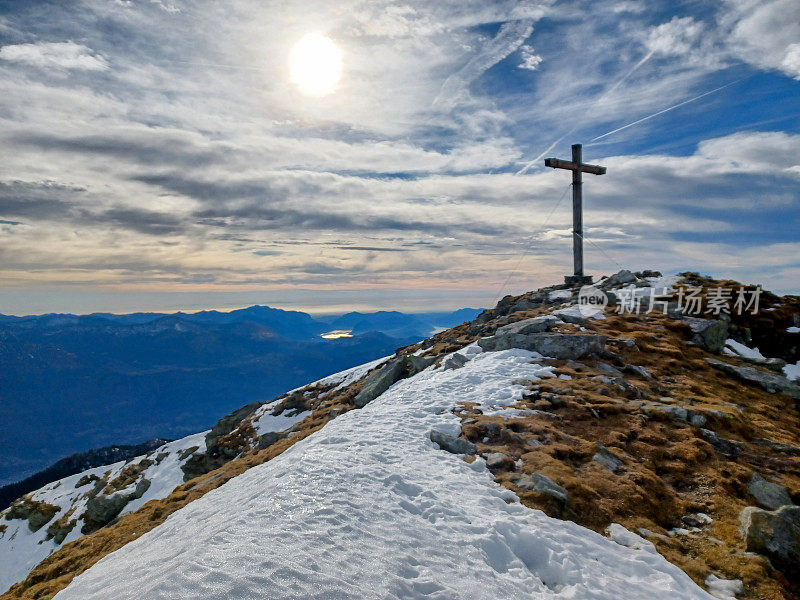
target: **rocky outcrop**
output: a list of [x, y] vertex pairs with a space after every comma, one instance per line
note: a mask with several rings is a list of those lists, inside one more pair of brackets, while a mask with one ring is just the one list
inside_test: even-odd
[[362, 408], [386, 391], [393, 384], [402, 379], [412, 376], [428, 367], [435, 361], [435, 357], [425, 357], [410, 355], [406, 355], [391, 360], [367, 377], [362, 389], [354, 399], [355, 407]]
[[256, 411], [262, 404], [261, 402], [253, 402], [236, 410], [220, 419], [212, 428], [206, 436], [206, 443], [207, 451], [210, 451], [216, 447], [219, 439], [230, 433], [248, 416]]
[[48, 503], [34, 500], [26, 496], [12, 503], [4, 515], [7, 520], [18, 519], [27, 519], [29, 528], [33, 532], [37, 531], [52, 519], [59, 511], [59, 507]]
[[769, 511], [754, 507], [747, 507], [740, 513], [740, 532], [745, 541], [747, 550], [761, 554], [769, 558], [776, 567], [782, 570], [786, 576], [795, 580], [800, 580], [800, 571], [797, 567], [800, 562], [800, 506], [784, 506], [774, 511]]
[[545, 315], [515, 322], [498, 328], [495, 335], [503, 336], [511, 334], [517, 334], [526, 335], [536, 333], [541, 333], [550, 331], [552, 327], [559, 323], [559, 319], [551, 315]]
[[774, 373], [763, 371], [753, 367], [736, 365], [712, 358], [706, 358], [707, 362], [714, 367], [738, 379], [750, 384], [759, 386], [766, 391], [772, 393], [781, 393], [795, 399], [800, 399], [800, 385], [790, 381], [785, 377]]
[[720, 320], [716, 320], [691, 317], [684, 317], [682, 320], [688, 324], [693, 334], [692, 342], [710, 352], [715, 353], [721, 353], [728, 338], [728, 332], [729, 326], [727, 322]]
[[740, 442], [722, 437], [708, 429], [700, 429], [700, 432], [703, 438], [719, 453], [728, 458], [736, 459], [743, 448], [744, 444]]
[[597, 286], [603, 289], [609, 289], [636, 283], [639, 282], [635, 274], [628, 270], [622, 270], [601, 281]]
[[532, 334], [515, 333], [499, 334], [478, 340], [478, 345], [485, 351], [498, 351], [514, 348], [518, 348], [537, 352], [544, 356], [559, 359], [576, 359], [593, 356], [601, 356], [605, 350], [606, 336], [591, 334], [532, 333]]
[[757, 473], [754, 473], [748, 483], [747, 488], [750, 494], [760, 506], [768, 510], [775, 510], [783, 506], [792, 504], [791, 499], [786, 489], [778, 484], [767, 481]]
[[133, 491], [128, 492], [120, 491], [109, 494], [99, 494], [89, 499], [83, 516], [84, 522], [81, 533], [86, 534], [97, 530], [111, 522], [118, 516], [128, 503], [143, 496], [152, 483], [148, 479], [142, 478], [137, 483]]

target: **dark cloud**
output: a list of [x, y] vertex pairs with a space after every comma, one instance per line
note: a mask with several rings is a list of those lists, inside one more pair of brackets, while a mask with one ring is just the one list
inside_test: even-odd
[[108, 224], [150, 235], [159, 235], [180, 233], [186, 229], [182, 219], [170, 214], [127, 207], [117, 207], [96, 213], [82, 212], [86, 224]]
[[51, 182], [34, 182], [12, 181], [10, 182], [0, 182], [0, 215], [4, 216], [27, 217], [33, 219], [58, 219], [66, 217], [71, 212], [76, 195], [86, 191], [82, 188], [66, 186]]
[[402, 248], [381, 247], [359, 246], [337, 246], [337, 249], [344, 250], [366, 251], [375, 252], [406, 252], [406, 250]]
[[[50, 221], [55, 220], [79, 226], [113, 226], [150, 235], [158, 235], [178, 233], [186, 229], [182, 219], [175, 215], [142, 209], [118, 206], [105, 209], [93, 210], [79, 206], [79, 201], [87, 192], [86, 188], [63, 185], [51, 182], [31, 182], [14, 181], [0, 183], [0, 216], [26, 217], [33, 221]], [[2, 220], [6, 224], [20, 224], [16, 221]]]
[[[44, 151], [74, 153], [82, 155], [96, 155], [120, 159], [146, 166], [162, 166], [201, 167], [221, 161], [230, 148], [220, 144], [210, 145], [203, 147], [194, 140], [190, 139], [191, 135], [157, 129], [143, 130], [116, 130], [114, 135], [92, 135], [77, 137], [63, 137], [33, 133], [16, 134], [10, 137], [10, 142], [24, 146], [31, 146]], [[142, 181], [149, 182], [146, 176]]]

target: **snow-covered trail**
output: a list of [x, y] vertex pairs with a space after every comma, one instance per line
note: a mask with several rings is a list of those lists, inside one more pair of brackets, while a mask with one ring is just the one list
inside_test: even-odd
[[534, 377], [543, 367], [530, 363], [534, 355], [521, 349], [477, 355], [460, 370], [429, 370], [398, 383], [364, 409], [348, 412], [273, 460], [248, 471], [170, 516], [165, 523], [103, 559], [55, 597], [59, 599], [158, 599], [406, 598], [461, 599], [574, 598], [603, 600], [712, 599], [685, 574], [656, 553], [629, 549], [571, 522], [557, 520], [518, 504], [513, 494], [496, 484], [480, 459], [472, 466], [429, 441], [430, 429], [454, 430], [460, 421], [449, 410], [460, 401], [503, 404], [523, 392], [512, 380]]

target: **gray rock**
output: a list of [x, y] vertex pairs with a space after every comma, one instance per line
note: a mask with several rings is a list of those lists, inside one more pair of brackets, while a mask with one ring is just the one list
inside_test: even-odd
[[56, 545], [61, 545], [72, 530], [73, 530], [77, 523], [77, 519], [72, 519], [62, 524], [59, 519], [53, 523], [48, 527], [47, 532], [46, 539], [52, 539]]
[[724, 456], [734, 459], [738, 457], [739, 453], [743, 447], [743, 443], [718, 436], [715, 432], [707, 429], [700, 429], [701, 434], [706, 441], [710, 443], [715, 450]]
[[707, 362], [714, 367], [749, 384], [756, 385], [771, 393], [782, 393], [794, 399], [800, 399], [800, 385], [791, 382], [787, 378], [777, 374], [763, 371], [753, 367], [736, 365], [712, 358], [706, 358]]
[[644, 378], [650, 378], [652, 377], [646, 369], [645, 367], [631, 364], [626, 364], [623, 369], [624, 372], [632, 374], [637, 375]]
[[431, 440], [438, 445], [441, 449], [454, 454], [460, 454], [473, 455], [477, 453], [477, 446], [473, 443], [467, 440], [461, 439], [432, 429], [429, 435]]
[[117, 492], [112, 494], [106, 495], [101, 494], [88, 500], [84, 514], [84, 518], [85, 524], [82, 528], [82, 533], [90, 533], [104, 526], [112, 521], [132, 499], [130, 494]]
[[609, 345], [620, 346], [637, 351], [640, 351], [636, 343], [635, 339], [629, 338], [618, 338], [616, 339], [609, 339], [608, 342]]
[[463, 355], [459, 353], [453, 353], [445, 358], [442, 362], [442, 368], [447, 370], [452, 369], [456, 369], [464, 366], [469, 360]]
[[408, 355], [392, 359], [366, 378], [364, 386], [354, 400], [355, 407], [362, 408], [379, 396], [395, 383], [400, 380], [411, 376], [423, 370], [435, 361], [435, 357], [424, 357]]
[[767, 481], [757, 473], [754, 473], [748, 484], [748, 491], [760, 506], [769, 510], [774, 510], [786, 505], [791, 505], [792, 501], [786, 489], [778, 484]]
[[703, 427], [707, 422], [707, 418], [700, 412], [680, 406], [664, 405], [653, 403], [645, 403], [639, 410], [644, 414], [650, 416], [661, 414], [668, 416], [671, 420], [682, 422], [698, 428]]
[[597, 362], [597, 369], [605, 373], [607, 373], [615, 377], [622, 377], [623, 373], [618, 369], [607, 363], [603, 362]]
[[555, 317], [551, 315], [546, 315], [523, 320], [498, 328], [495, 335], [519, 334], [528, 335], [526, 334], [549, 332], [553, 326], [557, 324], [559, 320]]
[[216, 447], [219, 439], [231, 432], [239, 425], [241, 421], [251, 414], [263, 404], [260, 402], [254, 402], [240, 408], [227, 415], [218, 421], [212, 428], [206, 436], [206, 442], [207, 450], [209, 451]]
[[505, 454], [498, 452], [491, 452], [486, 455], [485, 459], [486, 465], [490, 470], [494, 470], [499, 469], [507, 465], [508, 460]]
[[728, 323], [724, 321], [691, 317], [685, 317], [681, 319], [689, 325], [693, 334], [692, 341], [699, 346], [712, 353], [721, 353], [728, 338]]
[[742, 361], [762, 366], [776, 372], [782, 373], [783, 368], [786, 366], [787, 362], [779, 358], [752, 358], [740, 356], [736, 356]]
[[783, 506], [775, 511], [769, 511], [754, 507], [747, 507], [740, 513], [740, 532], [746, 543], [746, 550], [764, 555], [769, 558], [773, 565], [782, 570], [787, 577], [796, 580], [800, 579], [800, 571], [797, 567], [800, 562], [800, 506]]
[[581, 362], [572, 360], [568, 360], [565, 366], [572, 369], [577, 371], [581, 371], [587, 369], [587, 365]]
[[565, 322], [577, 325], [582, 325], [587, 322], [587, 318], [581, 315], [572, 314], [571, 312], [563, 311], [557, 311], [554, 313], [556, 317]]
[[612, 454], [603, 444], [596, 443], [598, 450], [593, 456], [591, 460], [599, 463], [610, 471], [615, 473], [625, 464], [621, 460]]
[[800, 456], [800, 446], [785, 444], [764, 438], [754, 438], [752, 441], [753, 443], [770, 449], [776, 452], [788, 454], [795, 456]]
[[622, 270], [599, 283], [599, 287], [604, 289], [609, 288], [613, 288], [637, 282], [636, 276], [630, 270]]
[[524, 474], [515, 481], [516, 485], [520, 488], [533, 491], [547, 495], [555, 499], [563, 505], [567, 503], [568, 497], [568, 493], [566, 489], [552, 481], [550, 478], [538, 473]]
[[272, 445], [278, 441], [287, 437], [288, 433], [286, 432], [268, 432], [258, 437], [258, 448], [263, 449], [268, 447]]
[[535, 333], [526, 335], [520, 334], [497, 335], [479, 340], [478, 345], [485, 351], [496, 351], [514, 348], [519, 348], [537, 352], [545, 356], [558, 359], [577, 359], [586, 356], [596, 356], [602, 353], [605, 347], [606, 336], [590, 334]]

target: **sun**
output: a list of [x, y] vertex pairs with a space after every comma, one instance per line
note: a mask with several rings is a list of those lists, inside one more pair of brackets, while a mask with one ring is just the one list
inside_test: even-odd
[[331, 93], [335, 88], [340, 78], [342, 69], [342, 51], [331, 39], [319, 33], [309, 33], [296, 42], [291, 51], [289, 61], [289, 67], [291, 80], [305, 95], [320, 97]]

